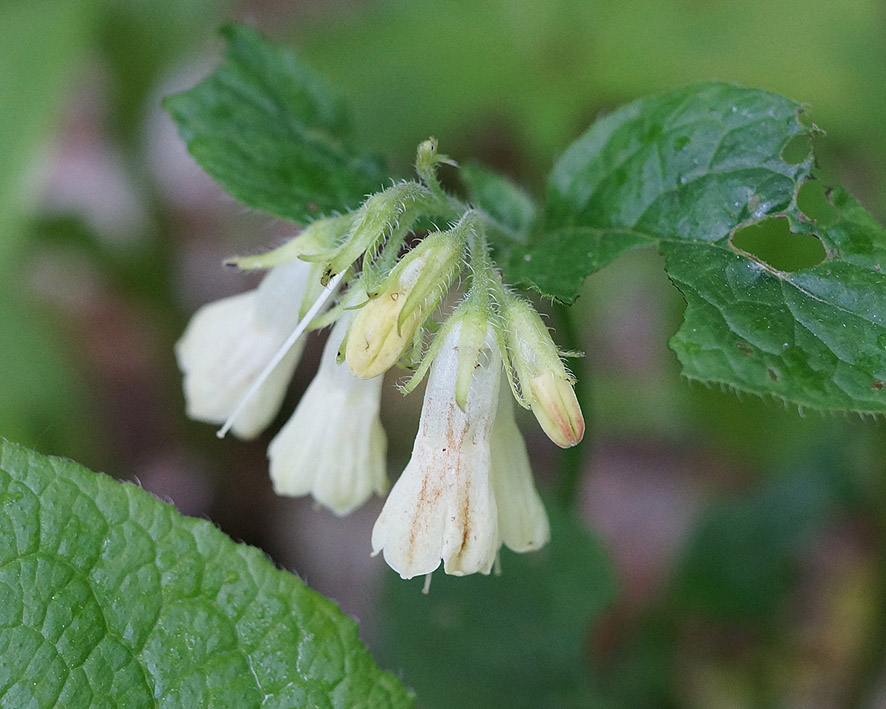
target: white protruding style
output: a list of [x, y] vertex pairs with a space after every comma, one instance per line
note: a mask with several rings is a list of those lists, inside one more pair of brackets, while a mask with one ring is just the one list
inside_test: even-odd
[[345, 515], [364, 503], [373, 493], [382, 494], [387, 490], [386, 459], [386, 439], [379, 418], [382, 376], [364, 380], [353, 375], [345, 364], [336, 363], [337, 353], [349, 326], [353, 311], [346, 311], [334, 327], [325, 346], [317, 373], [299, 403], [294, 414], [269, 445], [270, 473], [276, 494], [291, 496], [312, 495], [317, 502], [339, 515]]
[[223, 438], [232, 427], [240, 414], [259, 390], [304, 334], [311, 322], [323, 309], [328, 301], [334, 294], [344, 274], [340, 273], [333, 277], [273, 356], [246, 391], [216, 434], [218, 438]]
[[[177, 360], [184, 375], [184, 389], [188, 414], [191, 418], [211, 423], [224, 423], [242, 402], [269, 362], [299, 322], [299, 309], [308, 285], [311, 264], [296, 259], [272, 268], [256, 289], [204, 305], [195, 313], [176, 347]], [[264, 430], [276, 414], [303, 349], [303, 342], [297, 342], [284, 353], [279, 363], [242, 406], [231, 427], [234, 434], [243, 439], [253, 438]]]

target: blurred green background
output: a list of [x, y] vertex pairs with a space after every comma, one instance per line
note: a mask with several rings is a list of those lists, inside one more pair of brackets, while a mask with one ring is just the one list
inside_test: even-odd
[[[534, 467], [551, 512], [555, 536], [548, 550], [522, 557], [504, 552], [500, 577], [453, 579], [436, 576], [428, 597], [367, 555], [378, 502], [341, 521], [307, 503], [273, 497], [263, 451], [273, 432], [254, 443], [216, 440], [212, 427], [186, 421], [172, 346], [191, 314], [203, 302], [255, 285], [253, 279], [221, 269], [222, 258], [277, 242], [293, 228], [238, 206], [192, 164], [158, 104], [162, 95], [190, 87], [214, 67], [223, 49], [215, 30], [224, 21], [245, 21], [295, 49], [352, 103], [356, 139], [387, 158], [396, 175], [408, 174], [416, 143], [432, 134], [458, 160], [478, 159], [542, 196], [545, 176], [559, 153], [600, 114], [640, 96], [700, 80], [721, 79], [774, 91], [810, 105], [810, 115], [828, 134], [816, 143], [820, 180], [845, 185], [882, 223], [886, 215], [886, 6], [878, 0], [738, 1], [418, 0], [296, 2], [193, 0], [4, 0], [0, 16], [0, 435], [140, 483], [189, 514], [208, 516], [232, 536], [258, 545], [360, 619], [364, 638], [383, 665], [417, 689], [420, 706], [836, 707], [886, 705], [886, 437], [881, 423], [808, 412], [685, 383], [665, 343], [678, 324], [683, 304], [656, 253], [632, 252], [590, 280], [572, 313], [553, 309], [553, 320], [584, 351], [581, 391], [590, 431], [579, 451], [559, 456], [530, 420], [523, 421]], [[384, 403], [393, 477], [408, 458], [420, 406], [417, 394], [405, 400], [389, 388]], [[310, 380], [321, 342], [313, 341], [281, 418]], [[573, 495], [560, 476], [571, 465], [583, 474]]]

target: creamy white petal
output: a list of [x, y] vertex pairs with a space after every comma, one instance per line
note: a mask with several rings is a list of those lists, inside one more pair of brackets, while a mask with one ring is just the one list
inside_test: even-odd
[[493, 334], [489, 329], [469, 390], [464, 411], [455, 402], [455, 391], [461, 323], [457, 323], [449, 332], [433, 363], [429, 377], [419, 427], [410, 462], [394, 486], [373, 529], [372, 538], [373, 554], [383, 551], [386, 562], [404, 578], [430, 573], [443, 562], [446, 573], [460, 575], [478, 572], [489, 574], [500, 546], [496, 505], [490, 481], [490, 437], [498, 399], [501, 359]]
[[373, 493], [382, 494], [387, 490], [386, 459], [386, 438], [379, 419], [382, 376], [366, 380], [354, 376], [345, 365], [336, 363], [336, 356], [348, 326], [351, 315], [345, 314], [335, 325], [326, 344], [317, 373], [303, 396], [290, 420], [280, 431], [269, 446], [270, 472], [275, 491], [280, 495], [297, 496], [311, 494], [317, 502], [342, 516], [363, 504]]
[[[308, 283], [310, 264], [295, 260], [276, 267], [267, 274], [257, 289], [207, 304], [196, 312], [176, 346], [177, 359], [184, 376], [184, 388], [188, 415], [195, 419], [212, 423], [222, 423], [227, 419], [257, 377], [298, 323], [300, 306]], [[303, 341], [298, 341], [248, 402], [233, 424], [232, 431], [241, 438], [252, 438], [266, 428], [278, 410], [303, 348]]]
[[538, 549], [550, 540], [550, 528], [547, 514], [535, 487], [525, 443], [517, 425], [514, 414], [514, 404], [509, 386], [505, 381], [500, 388], [500, 397], [492, 432], [491, 445], [492, 470], [491, 475], [498, 512], [499, 530], [502, 542], [514, 551], [521, 552]]

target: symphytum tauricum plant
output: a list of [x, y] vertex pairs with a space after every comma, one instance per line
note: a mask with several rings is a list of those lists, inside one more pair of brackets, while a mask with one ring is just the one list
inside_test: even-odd
[[[638, 102], [598, 121], [556, 163], [542, 208], [504, 179], [473, 167], [466, 176], [466, 201], [442, 189], [436, 166], [453, 163], [430, 138], [418, 147], [415, 180], [399, 180], [385, 188], [378, 164], [346, 150], [338, 108], [302, 69], [289, 73], [281, 54], [248, 29], [230, 28], [231, 49], [226, 63], [201, 85], [166, 102], [196, 160], [244, 203], [305, 224], [297, 237], [267, 254], [231, 260], [234, 266], [271, 269], [257, 290], [208, 305], [197, 313], [177, 347], [190, 415], [248, 438], [264, 430], [280, 406], [306, 331], [335, 324], [315, 380], [268, 450], [275, 489], [283, 495], [308, 495], [341, 515], [386, 490], [385, 438], [378, 419], [381, 376], [395, 365], [415, 372], [400, 387], [408, 393], [429, 373], [424, 405], [411, 460], [393, 486], [372, 533], [372, 550], [405, 578], [431, 573], [441, 564], [449, 574], [490, 573], [502, 543], [519, 552], [539, 548], [550, 537], [546, 515], [532, 480], [524, 443], [513, 421], [512, 400], [530, 409], [549, 438], [561, 448], [577, 445], [585, 425], [570, 374], [540, 314], [508, 284], [521, 283], [564, 302], [572, 301], [585, 277], [628, 249], [654, 244], [666, 255], [668, 274], [687, 299], [686, 321], [670, 342], [688, 377], [782, 398], [800, 406], [879, 413], [886, 410], [886, 313], [881, 266], [884, 233], [846, 193], [833, 193], [838, 217], [826, 225], [803, 213], [797, 204], [798, 189], [811, 177], [811, 148], [789, 160], [783, 151], [818, 130], [802, 121], [802, 107], [774, 94], [709, 83]], [[743, 229], [773, 219], [784, 220], [793, 235], [806, 235], [817, 247], [794, 263], [765, 258], [750, 247]], [[276, 103], [263, 105], [244, 98], [251, 74], [262, 76]]]
[[[613, 567], [579, 521], [539, 498], [515, 412], [522, 405], [563, 453], [560, 476], [575, 502], [583, 432], [582, 359], [571, 360], [576, 382], [556, 341], [571, 349], [594, 338], [570, 335], [568, 309], [587, 277], [626, 251], [650, 245], [664, 254], [667, 273], [686, 301], [684, 320], [669, 342], [687, 378], [783, 401], [795, 408], [886, 414], [886, 232], [846, 191], [834, 187], [816, 207], [803, 194], [813, 175], [812, 138], [818, 133], [799, 104], [780, 96], [723, 83], [698, 84], [637, 101], [602, 117], [557, 160], [538, 201], [500, 175], [466, 162], [456, 170], [432, 138], [418, 145], [414, 173], [394, 175], [349, 142], [344, 105], [294, 57], [244, 27], [227, 27], [228, 54], [219, 68], [194, 88], [164, 102], [195, 160], [241, 204], [292, 222], [293, 239], [264, 253], [230, 259], [241, 270], [267, 270], [257, 289], [200, 307], [176, 345], [188, 414], [247, 440], [267, 430], [280, 407], [310, 331], [330, 328], [315, 378], [268, 448], [270, 476], [279, 494], [310, 497], [342, 516], [376, 495], [388, 495], [364, 546], [403, 576], [487, 574], [496, 567], [501, 547], [540, 554], [507, 557], [502, 579], [439, 579], [437, 592], [426, 598], [391, 574], [382, 626], [401, 654], [393, 663], [418, 685], [422, 662], [450, 706], [467, 704], [484, 685], [498, 706], [503, 685], [528, 705], [606, 705], [587, 684], [586, 638], [615, 596]], [[409, 706], [414, 698], [397, 678], [380, 670], [358, 639], [357, 624], [291, 574], [277, 569], [256, 549], [234, 543], [207, 521], [190, 519], [139, 489], [0, 439], [0, 702], [5, 706]], [[673, 585], [678, 599], [758, 622], [747, 635], [770, 638], [768, 622], [783, 604], [776, 587], [790, 551], [826, 506], [826, 495], [802, 478], [780, 480], [761, 494], [701, 523]], [[389, 490], [385, 434], [378, 416], [386, 371], [405, 394], [426, 383], [412, 456]], [[649, 640], [662, 626], [654, 613], [621, 668], [629, 696], [641, 679], [647, 694], [667, 704], [656, 683], [679, 663], [656, 659], [660, 673], [645, 671]], [[520, 287], [552, 300], [565, 327], [555, 337]], [[882, 665], [880, 626], [873, 622], [874, 669]], [[25, 20], [8, 38], [28, 37]], [[662, 646], [685, 631], [678, 621]]]
[[[489, 253], [489, 231], [504, 228], [485, 210], [465, 204], [443, 191], [436, 174], [437, 163], [452, 163], [430, 138], [419, 146], [416, 163], [417, 181], [402, 181], [371, 195], [354, 212], [314, 220], [298, 236], [268, 254], [232, 260], [239, 267], [271, 269], [257, 290], [207, 305], [197, 313], [177, 347], [190, 415], [247, 438], [260, 433], [276, 414], [298, 357], [303, 332], [335, 323], [316, 376], [289, 422], [270, 443], [268, 454], [275, 490], [286, 495], [308, 495], [340, 515], [352, 511], [375, 493], [386, 492], [385, 437], [378, 418], [382, 375], [397, 364], [416, 370], [401, 389], [411, 392], [430, 370], [419, 430], [410, 462], [393, 487], [373, 531], [371, 547], [405, 578], [432, 573], [441, 563], [448, 574], [490, 573], [502, 543], [516, 551], [536, 550], [549, 539], [548, 520], [532, 479], [525, 445], [514, 420], [512, 399], [532, 410], [547, 435], [560, 447], [575, 446], [583, 437], [584, 423], [570, 376], [539, 314], [506, 286]], [[440, 306], [456, 282], [465, 284], [459, 302], [448, 313]], [[422, 227], [427, 233], [404, 254], [404, 241]], [[449, 223], [443, 231], [427, 225]]]

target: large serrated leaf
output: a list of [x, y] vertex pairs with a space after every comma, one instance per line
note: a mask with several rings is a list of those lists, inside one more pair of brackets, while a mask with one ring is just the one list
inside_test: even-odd
[[233, 542], [207, 521], [187, 518], [134, 485], [95, 474], [70, 461], [42, 456], [18, 445], [0, 441], [0, 702], [3, 706], [252, 707], [409, 707], [412, 697], [394, 677], [379, 670], [357, 637], [357, 625], [296, 577], [274, 567], [258, 549]]
[[833, 195], [838, 217], [830, 228], [808, 223], [794, 206], [784, 213], [795, 233], [816, 233], [831, 256], [818, 266], [791, 273], [778, 272], [730, 248], [708, 249], [702, 254], [691, 252], [688, 243], [663, 242], [669, 276], [688, 300], [683, 325], [669, 342], [682, 364], [684, 375], [694, 379], [718, 381], [755, 394], [772, 394], [802, 406], [879, 413], [886, 412], [886, 280], [879, 265], [886, 262], [886, 233], [848, 193], [836, 189]]
[[[801, 105], [771, 93], [717, 83], [695, 86], [639, 101], [599, 121], [563, 155], [550, 177], [545, 232], [523, 252], [513, 254], [508, 275], [566, 302], [574, 299], [585, 277], [624, 251], [644, 245], [655, 245], [666, 255], [668, 274], [688, 300], [685, 322], [670, 342], [689, 378], [718, 382], [746, 391], [777, 396], [801, 406], [886, 413], [886, 278], [880, 269], [886, 258], [886, 233], [847, 193], [837, 190], [832, 197], [836, 215], [827, 224], [814, 221], [797, 207], [797, 191], [811, 177], [812, 154], [795, 163], [783, 159], [786, 147], [816, 130], [800, 121]], [[785, 219], [791, 233], [819, 240], [823, 262], [790, 272], [780, 270], [734, 242], [736, 230], [775, 218]]]
[[222, 32], [230, 42], [224, 63], [211, 75], [190, 91], [166, 98], [164, 106], [172, 116], [194, 159], [236, 199], [251, 207], [300, 222], [326, 212], [357, 206], [367, 193], [377, 190], [385, 177], [378, 163], [351, 150], [346, 141], [348, 129], [344, 106], [292, 53], [276, 48], [247, 26], [226, 26]]

